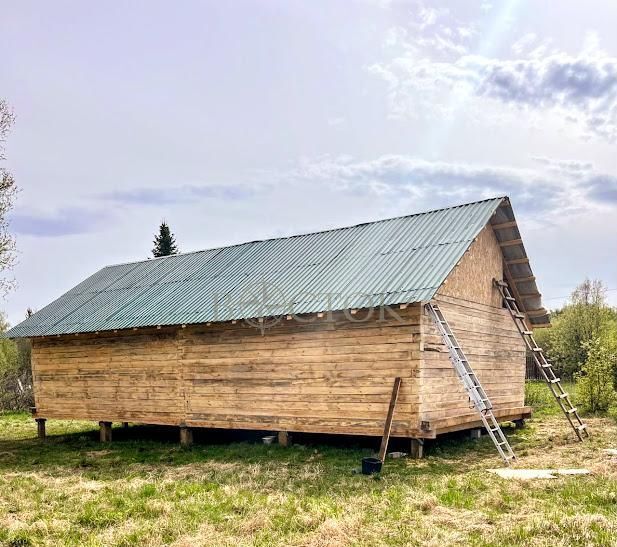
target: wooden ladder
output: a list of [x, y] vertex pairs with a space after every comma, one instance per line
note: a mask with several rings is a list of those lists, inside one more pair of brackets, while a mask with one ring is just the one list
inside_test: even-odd
[[524, 314], [519, 308], [515, 299], [512, 295], [507, 282], [494, 279], [494, 284], [499, 290], [505, 306], [508, 310], [529, 351], [531, 351], [535, 363], [556, 400], [580, 441], [589, 436], [586, 425], [579, 416], [577, 409], [572, 403], [567, 393], [561, 384], [560, 378], [556, 376], [552, 363], [546, 357], [543, 351], [537, 344], [533, 336], [533, 332], [527, 325]]

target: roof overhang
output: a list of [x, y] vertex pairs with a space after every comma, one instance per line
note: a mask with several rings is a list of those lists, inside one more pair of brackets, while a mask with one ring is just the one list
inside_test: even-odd
[[504, 262], [504, 275], [510, 287], [520, 309], [526, 314], [529, 324], [533, 327], [543, 327], [550, 326], [550, 319], [548, 311], [542, 305], [541, 296], [536, 283], [536, 279], [531, 268], [530, 261], [525, 249], [509, 198], [505, 197], [491, 218], [490, 222], [501, 249]]

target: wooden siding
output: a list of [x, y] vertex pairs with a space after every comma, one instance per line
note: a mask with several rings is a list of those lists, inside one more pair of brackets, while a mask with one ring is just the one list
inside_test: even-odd
[[90, 419], [97, 421], [131, 421], [158, 424], [179, 424], [183, 419], [184, 413], [183, 390], [180, 368], [178, 364], [178, 342], [175, 330], [159, 331], [155, 330], [138, 333], [109, 334], [41, 339], [33, 339], [32, 361], [35, 402], [38, 416], [53, 418]]
[[[504, 310], [445, 296], [438, 299], [442, 311], [494, 406], [497, 410], [520, 409], [524, 408], [525, 345], [511, 318]], [[425, 315], [425, 327], [424, 346], [421, 374], [421, 419], [430, 422], [432, 427], [438, 430], [446, 427], [450, 419], [466, 417], [461, 421], [477, 419], [477, 415], [470, 407], [467, 395], [450, 362], [447, 350], [431, 319]]]
[[354, 316], [333, 313], [332, 321], [314, 318], [310, 323], [286, 321], [262, 332], [241, 322], [133, 333], [36, 339], [33, 346], [33, 366], [37, 415], [48, 418], [73, 418], [211, 427], [381, 435], [395, 376], [401, 376], [403, 381], [393, 423], [393, 435], [410, 436], [417, 425], [419, 398], [417, 380], [419, 361], [420, 306], [395, 311], [402, 321], [386, 316], [383, 321], [360, 322], [361, 312]]

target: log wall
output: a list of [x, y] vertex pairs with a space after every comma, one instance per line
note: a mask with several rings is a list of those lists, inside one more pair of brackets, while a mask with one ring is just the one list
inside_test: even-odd
[[262, 332], [242, 322], [164, 330], [43, 339], [35, 339], [33, 346], [33, 366], [37, 415], [48, 418], [73, 418], [226, 428], [301, 431], [381, 435], [394, 379], [401, 375], [403, 382], [393, 421], [393, 435], [410, 436], [417, 425], [419, 398], [417, 380], [420, 357], [420, 306], [397, 311], [402, 320], [386, 316], [383, 321], [362, 321], [361, 312], [354, 316], [339, 313], [307, 323], [285, 321]]
[[69, 336], [33, 340], [32, 353], [33, 382], [37, 415], [47, 418], [88, 419], [99, 421], [130, 421], [157, 424], [178, 424], [183, 420], [184, 412], [183, 390], [181, 369], [178, 365], [178, 342], [176, 329], [159, 331], [155, 330], [110, 334]]
[[[510, 316], [505, 310], [450, 297], [442, 296], [437, 300], [444, 315], [495, 408], [496, 414], [506, 417], [513, 417], [524, 412], [525, 345]], [[421, 373], [421, 410], [422, 420], [429, 421], [433, 430], [445, 430], [456, 425], [477, 421], [477, 413], [470, 408], [468, 397], [449, 359], [448, 351], [430, 317], [425, 316], [423, 355]]]

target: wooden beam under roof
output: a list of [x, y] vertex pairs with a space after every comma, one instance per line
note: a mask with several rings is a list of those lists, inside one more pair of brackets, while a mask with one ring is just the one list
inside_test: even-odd
[[513, 281], [518, 284], [518, 283], [522, 283], [526, 282], [535, 281], [536, 279], [536, 277], [532, 275], [532, 276], [521, 277], [517, 278], [513, 278]]
[[509, 228], [516, 227], [518, 222], [514, 221], [508, 221], [503, 223], [493, 224], [491, 225], [494, 230], [504, 229]]
[[508, 265], [521, 264], [527, 263], [529, 262], [529, 258], [527, 257], [523, 257], [525, 258], [521, 258], [506, 260], [506, 264]]
[[530, 310], [526, 312], [530, 317], [536, 317], [540, 316], [547, 315], [548, 312], [543, 308], [536, 310]]
[[521, 238], [517, 238], [519, 239], [515, 239], [506, 241], [499, 242], [499, 245], [502, 247], [522, 244], [522, 240]]

